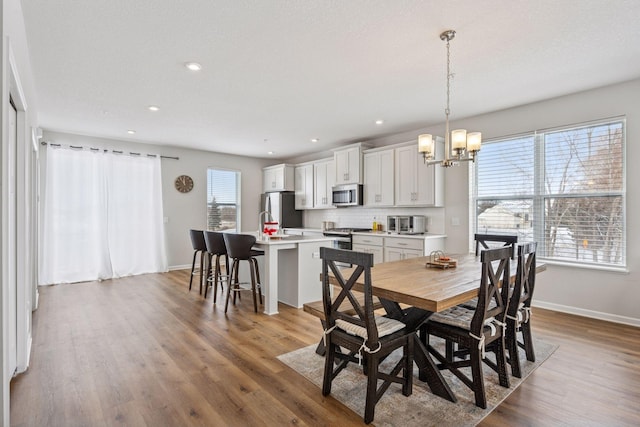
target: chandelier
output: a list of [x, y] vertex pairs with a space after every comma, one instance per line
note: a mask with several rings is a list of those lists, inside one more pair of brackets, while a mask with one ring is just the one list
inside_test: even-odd
[[450, 81], [453, 75], [450, 70], [450, 42], [455, 36], [456, 32], [453, 30], [448, 30], [440, 34], [440, 39], [446, 41], [447, 55], [447, 84], [445, 116], [446, 116], [445, 127], [445, 155], [443, 160], [435, 160], [435, 147], [434, 143], [435, 139], [432, 134], [421, 134], [418, 138], [418, 151], [423, 154], [424, 163], [431, 165], [439, 164], [443, 167], [450, 167], [464, 161], [475, 161], [476, 154], [481, 148], [481, 132], [468, 132], [464, 129], [457, 129], [450, 132], [449, 129], [450, 101]]

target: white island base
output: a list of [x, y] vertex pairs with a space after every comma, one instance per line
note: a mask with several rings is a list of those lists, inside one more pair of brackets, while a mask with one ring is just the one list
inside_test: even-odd
[[259, 240], [255, 243], [257, 248], [265, 251], [265, 255], [257, 257], [259, 265], [264, 301], [264, 312], [269, 315], [278, 314], [278, 301], [300, 309], [304, 303], [322, 299], [322, 291], [320, 277], [322, 266], [319, 252], [321, 247], [333, 247], [333, 238], [327, 237], [288, 236], [278, 240]]

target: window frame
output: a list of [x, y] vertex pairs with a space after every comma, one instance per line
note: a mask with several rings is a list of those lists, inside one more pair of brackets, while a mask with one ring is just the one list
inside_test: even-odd
[[[626, 115], [607, 118], [574, 124], [543, 129], [517, 134], [493, 138], [485, 141], [486, 144], [497, 143], [527, 137], [533, 137], [534, 150], [533, 157], [534, 161], [533, 170], [534, 176], [533, 195], [512, 194], [508, 196], [488, 196], [478, 197], [478, 168], [477, 163], [469, 163], [469, 225], [472, 232], [469, 237], [469, 250], [473, 252], [475, 245], [473, 234], [478, 232], [478, 203], [484, 200], [495, 200], [499, 201], [514, 200], [531, 200], [533, 221], [532, 230], [534, 240], [543, 243], [538, 247], [544, 249], [539, 252], [538, 258], [549, 264], [570, 266], [574, 267], [621, 272], [628, 272], [627, 265], [628, 234], [626, 218], [627, 200], [627, 170], [626, 165], [627, 155], [626, 150], [627, 146], [626, 139], [627, 130]], [[563, 132], [606, 125], [610, 125], [620, 123], [622, 128], [621, 143], [621, 155], [622, 181], [620, 190], [592, 192], [547, 193], [545, 186], [546, 171], [545, 166], [545, 136], [552, 133]], [[547, 200], [561, 198], [593, 198], [602, 197], [621, 197], [622, 211], [620, 220], [622, 229], [621, 238], [621, 264], [606, 264], [598, 262], [547, 257], [544, 253], [545, 247], [545, 212]]]
[[[241, 173], [239, 170], [223, 168], [212, 166], [208, 166], [206, 172], [206, 192], [205, 196], [206, 200], [206, 230], [210, 231], [231, 232], [239, 232], [241, 229], [241, 209]], [[230, 173], [234, 173], [236, 181], [235, 197], [236, 199], [235, 204], [227, 203], [218, 203], [219, 206], [235, 206], [236, 212], [236, 225], [235, 229], [216, 230], [212, 230], [209, 225], [209, 206], [210, 184], [210, 171], [214, 171]]]

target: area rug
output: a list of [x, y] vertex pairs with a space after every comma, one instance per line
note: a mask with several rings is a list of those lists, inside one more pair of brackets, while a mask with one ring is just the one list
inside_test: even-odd
[[[475, 426], [505, 399], [512, 392], [539, 366], [552, 355], [558, 347], [540, 340], [535, 340], [536, 362], [530, 362], [525, 359], [524, 351], [520, 351], [521, 366], [523, 374], [522, 379], [510, 376], [510, 388], [501, 387], [498, 382], [498, 374], [485, 365], [483, 366], [487, 399], [487, 410], [476, 407], [473, 392], [456, 377], [447, 371], [441, 372], [458, 399], [458, 403], [453, 403], [432, 394], [428, 386], [418, 379], [418, 370], [414, 368], [413, 394], [408, 397], [402, 396], [400, 384], [392, 384], [376, 405], [375, 418], [372, 424], [378, 426]], [[352, 363], [333, 380], [331, 396], [362, 416], [364, 412], [366, 389], [366, 378], [356, 364]], [[324, 357], [315, 354], [316, 345], [312, 345], [277, 357], [277, 358], [318, 386], [318, 393], [321, 393], [324, 364]], [[388, 370], [387, 364], [393, 363], [402, 353], [397, 353], [390, 356], [382, 365], [382, 369]]]

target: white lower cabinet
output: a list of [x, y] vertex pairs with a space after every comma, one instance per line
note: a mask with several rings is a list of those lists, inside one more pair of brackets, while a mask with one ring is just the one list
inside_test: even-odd
[[352, 235], [352, 249], [359, 252], [372, 253], [374, 257], [374, 265], [377, 264], [383, 263], [385, 259], [384, 256], [383, 243], [384, 245], [384, 238], [381, 236], [374, 236]]
[[424, 239], [405, 238], [397, 237], [384, 237], [384, 258], [385, 262], [395, 261], [424, 256]]
[[410, 237], [399, 235], [388, 235], [357, 233], [352, 234], [352, 249], [356, 251], [374, 254], [374, 263], [378, 264], [385, 262], [397, 261], [402, 260], [430, 255], [432, 251], [444, 251], [445, 245], [445, 235], [414, 236]]

